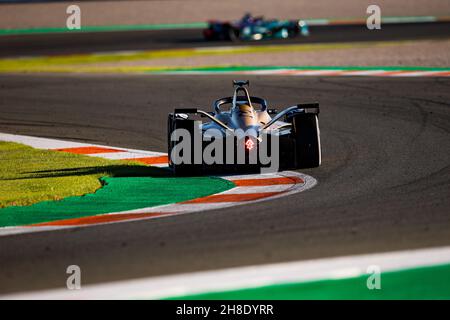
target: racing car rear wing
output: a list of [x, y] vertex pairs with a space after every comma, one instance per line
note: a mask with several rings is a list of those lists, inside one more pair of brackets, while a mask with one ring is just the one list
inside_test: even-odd
[[[233, 98], [235, 97], [227, 97], [216, 100], [213, 105], [215, 112], [220, 113], [221, 111], [221, 106], [224, 105], [229, 104], [233, 104]], [[261, 106], [261, 111], [265, 111], [267, 108], [267, 104], [266, 100], [258, 97], [250, 96], [250, 102], [253, 103], [257, 104]], [[235, 101], [244, 101], [248, 98], [245, 96], [237, 96]]]

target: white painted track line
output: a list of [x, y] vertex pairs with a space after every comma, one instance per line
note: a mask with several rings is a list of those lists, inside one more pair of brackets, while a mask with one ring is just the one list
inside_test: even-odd
[[82, 147], [88, 144], [82, 143], [52, 139], [33, 137], [29, 136], [25, 136], [10, 134], [0, 133], [0, 141], [13, 142], [20, 143], [39, 149], [52, 149], [69, 148]]

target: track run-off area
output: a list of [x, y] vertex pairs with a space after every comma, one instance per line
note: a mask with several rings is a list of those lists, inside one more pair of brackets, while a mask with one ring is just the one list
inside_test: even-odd
[[[364, 76], [330, 77], [317, 75], [310, 77], [274, 75], [245, 75], [250, 81], [252, 95], [266, 97], [270, 107], [280, 108], [302, 102], [319, 101], [321, 108], [320, 118], [323, 158], [321, 168], [301, 170], [301, 175], [314, 177], [318, 182], [314, 188], [265, 201], [155, 219], [134, 220], [81, 227], [59, 228], [51, 231], [6, 235], [0, 238], [0, 272], [1, 294], [65, 287], [67, 266], [75, 264], [82, 268], [84, 285], [96, 285], [101, 283], [133, 279], [143, 279], [250, 266], [264, 268], [267, 264], [292, 263], [337, 257], [376, 254], [370, 264], [385, 266], [381, 253], [385, 252], [418, 250], [419, 260], [426, 265], [448, 263], [431, 257], [448, 255], [447, 251], [429, 254], [426, 248], [444, 247], [450, 244], [449, 192], [450, 188], [450, 144], [449, 79], [445, 77], [368, 77]], [[166, 153], [166, 115], [176, 107], [196, 107], [209, 110], [214, 99], [229, 95], [232, 80], [236, 75], [217, 74], [201, 75], [77, 75], [40, 74], [16, 75], [0, 75], [0, 132], [82, 143], [92, 146], [112, 146], [121, 153], [149, 150]], [[416, 268], [417, 263], [400, 265], [400, 268]], [[449, 274], [444, 267], [435, 274]], [[178, 295], [200, 293], [187, 290]], [[420, 272], [415, 277], [424, 277]]]
[[64, 28], [57, 30], [46, 29], [38, 30], [0, 30], [0, 57], [55, 55], [90, 54], [100, 52], [130, 51], [137, 50], [161, 50], [195, 48], [201, 47], [218, 48], [225, 46], [239, 47], [243, 44], [256, 47], [261, 45], [300, 44], [317, 44], [368, 41], [372, 42], [389, 40], [393, 41], [431, 39], [446, 39], [450, 34], [450, 24], [449, 19], [438, 19], [434, 17], [423, 17], [423, 22], [416, 19], [420, 17], [411, 17], [408, 23], [407, 19], [400, 21], [385, 21], [381, 30], [374, 32], [368, 32], [365, 21], [343, 21], [342, 23], [329, 25], [316, 22], [310, 27], [311, 37], [298, 37], [290, 39], [243, 42], [219, 41], [204, 41], [202, 33], [202, 28], [206, 27], [206, 24], [181, 29], [174, 26], [167, 28], [152, 28], [137, 30], [130, 26], [124, 26], [120, 28], [84, 27], [85, 32], [68, 31]]
[[[149, 176], [139, 177], [133, 176], [117, 178], [102, 178], [103, 187], [94, 193], [78, 197], [65, 198], [58, 201], [47, 201], [28, 206], [14, 206], [1, 210], [0, 223], [0, 236], [40, 231], [51, 231], [63, 228], [85, 226], [133, 220], [156, 218], [222, 208], [238, 205], [249, 205], [257, 201], [267, 200], [307, 190], [317, 183], [312, 177], [297, 172], [279, 172], [268, 174], [231, 175], [220, 177], [202, 177], [176, 178], [167, 170], [159, 170], [157, 173], [150, 171]], [[113, 160], [124, 160], [167, 169], [167, 155], [159, 152], [126, 149], [26, 136], [4, 134], [0, 133], [0, 141], [15, 142], [42, 149], [79, 154]], [[61, 169], [63, 175], [74, 168]]]

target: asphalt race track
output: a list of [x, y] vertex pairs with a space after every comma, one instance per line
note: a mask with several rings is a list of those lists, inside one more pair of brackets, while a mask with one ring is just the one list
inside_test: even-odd
[[[4, 237], [0, 242], [0, 293], [65, 286], [67, 265], [75, 264], [82, 267], [83, 284], [123, 279], [245, 265], [446, 245], [450, 245], [450, 78], [386, 78], [366, 77], [310, 78], [267, 76], [250, 78], [252, 94], [266, 97], [272, 107], [282, 107], [300, 102], [319, 101], [321, 105], [320, 123], [323, 148], [323, 163], [320, 168], [301, 171], [316, 178], [320, 183], [309, 191], [264, 203], [159, 219], [120, 223], [44, 233], [33, 233]], [[175, 107], [203, 107], [208, 110], [213, 99], [231, 94], [231, 76], [160, 76], [0, 75], [0, 131], [57, 138], [78, 140], [116, 146], [165, 151], [167, 114]]]
[[213, 46], [246, 45], [276, 44], [287, 43], [316, 43], [362, 41], [381, 41], [388, 40], [393, 41], [415, 39], [446, 38], [450, 36], [450, 22], [437, 22], [436, 23], [402, 24], [383, 24], [381, 30], [369, 31], [365, 25], [310, 26], [311, 36], [307, 37], [298, 37], [293, 39], [250, 42], [212, 41], [208, 42], [203, 40], [202, 29], [143, 31], [111, 32], [67, 33], [0, 36], [0, 57], [17, 56], [86, 53], [123, 50], [140, 50], [186, 48]]

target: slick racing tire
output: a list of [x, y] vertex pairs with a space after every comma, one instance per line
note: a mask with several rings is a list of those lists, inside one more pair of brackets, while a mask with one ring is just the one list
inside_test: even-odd
[[[191, 176], [200, 175], [202, 166], [194, 163], [194, 135], [195, 125], [196, 125], [194, 120], [178, 118], [173, 114], [169, 114], [168, 121], [168, 146], [169, 166], [173, 171], [175, 175], [180, 176]], [[171, 153], [174, 146], [175, 146], [175, 142], [172, 142], [171, 139], [172, 133], [177, 129], [183, 129], [187, 130], [190, 134], [191, 156], [190, 163], [186, 163], [176, 164], [171, 157]]]
[[235, 28], [229, 27], [228, 32], [228, 38], [233, 42], [239, 42], [240, 40], [240, 38], [239, 31], [234, 29]]
[[321, 162], [321, 151], [320, 134], [318, 118], [317, 114], [303, 114], [293, 117], [292, 122], [294, 130], [296, 153], [296, 168], [311, 168], [320, 166]]
[[288, 29], [289, 38], [294, 38], [298, 36], [300, 32], [299, 28], [297, 27], [292, 27]]

